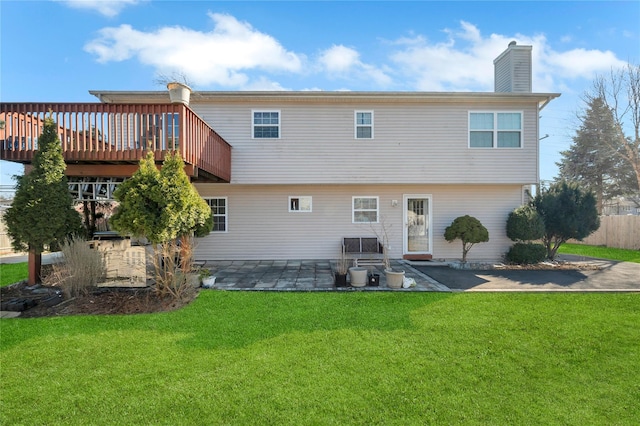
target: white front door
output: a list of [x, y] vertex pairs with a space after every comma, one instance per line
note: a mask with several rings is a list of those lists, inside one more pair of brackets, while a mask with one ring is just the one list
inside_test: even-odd
[[432, 254], [431, 209], [431, 195], [423, 195], [405, 194], [403, 198], [404, 222], [404, 230], [403, 234], [404, 246], [404, 254]]

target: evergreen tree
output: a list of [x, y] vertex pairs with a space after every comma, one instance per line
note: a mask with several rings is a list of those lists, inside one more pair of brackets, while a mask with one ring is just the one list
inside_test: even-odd
[[536, 240], [540, 239], [544, 234], [545, 227], [543, 219], [533, 207], [529, 205], [525, 205], [517, 208], [509, 214], [507, 221], [506, 233], [511, 240], [517, 242]]
[[581, 118], [582, 122], [580, 127], [573, 138], [573, 142], [569, 149], [561, 152], [563, 159], [557, 164], [559, 168], [559, 179], [578, 182], [582, 186], [596, 195], [598, 213], [602, 212], [603, 202], [629, 192], [630, 177], [634, 174], [628, 162], [616, 152], [616, 142], [623, 136], [619, 127], [616, 123], [612, 111], [607, 107], [602, 98], [596, 97], [588, 100], [588, 106], [584, 114]]
[[137, 237], [145, 237], [152, 243], [162, 243], [190, 234], [208, 221], [212, 211], [190, 182], [184, 170], [184, 163], [178, 153], [168, 153], [161, 170], [156, 168], [153, 152], [148, 152], [146, 158], [141, 160], [138, 171], [130, 178], [121, 183], [114, 193], [114, 198], [120, 203], [110, 220], [111, 225], [120, 232], [130, 234]]
[[62, 154], [61, 144], [56, 131], [56, 125], [52, 118], [45, 118], [43, 132], [38, 141], [38, 151], [34, 154], [33, 169], [26, 175], [17, 178], [17, 186], [13, 203], [6, 213], [4, 218], [12, 245], [15, 251], [29, 251], [29, 284], [33, 285], [41, 280], [41, 254], [47, 247], [55, 248], [67, 238], [81, 231], [81, 222], [79, 214], [73, 207], [73, 200], [68, 188], [67, 178], [64, 173], [66, 167]]
[[584, 96], [590, 101], [595, 98], [601, 98], [606, 107], [613, 115], [615, 123], [618, 129], [613, 139], [605, 139], [604, 142], [609, 145], [612, 151], [625, 165], [630, 171], [623, 174], [626, 183], [624, 189], [625, 198], [632, 200], [640, 208], [640, 65], [628, 63], [626, 67], [617, 70], [612, 69], [608, 77], [598, 76], [594, 82], [592, 91]]
[[593, 192], [581, 189], [576, 182], [568, 183], [563, 181], [551, 185], [548, 190], [544, 190], [537, 194], [532, 204], [544, 221], [545, 229], [542, 241], [547, 251], [547, 256], [551, 261], [555, 258], [558, 248], [569, 239], [581, 240], [597, 230], [601, 224], [596, 207], [596, 199]]
[[487, 242], [489, 241], [489, 235], [488, 231], [477, 218], [467, 215], [456, 218], [451, 225], [446, 228], [444, 236], [447, 242], [451, 242], [457, 239], [460, 239], [462, 244], [462, 262], [466, 262], [467, 255], [470, 250], [476, 243]]
[[[138, 171], [118, 187], [114, 193], [114, 198], [120, 203], [110, 222], [115, 229], [122, 233], [127, 233], [137, 237], [145, 237], [153, 244], [156, 285], [156, 291], [161, 295], [169, 294], [180, 298], [185, 283], [185, 273], [191, 269], [190, 260], [191, 250], [189, 237], [196, 231], [204, 233], [210, 232], [213, 222], [211, 218], [211, 209], [194, 188], [184, 170], [184, 163], [178, 153], [168, 153], [160, 171], [156, 167], [153, 152], [148, 152], [146, 158], [141, 160]], [[175, 267], [183, 270], [179, 274]]]

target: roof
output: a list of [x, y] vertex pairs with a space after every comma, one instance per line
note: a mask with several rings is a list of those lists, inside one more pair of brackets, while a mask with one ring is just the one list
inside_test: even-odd
[[[553, 99], [559, 97], [560, 93], [459, 92], [363, 92], [341, 91], [194, 91], [191, 95], [191, 103], [197, 103], [211, 101], [238, 102], [301, 102], [342, 103], [367, 101], [379, 103], [414, 103], [435, 102], [439, 103], [456, 102], [498, 102], [502, 103], [530, 101], [540, 103], [542, 108]], [[92, 90], [88, 92], [104, 103], [170, 103], [168, 91], [108, 91]]]

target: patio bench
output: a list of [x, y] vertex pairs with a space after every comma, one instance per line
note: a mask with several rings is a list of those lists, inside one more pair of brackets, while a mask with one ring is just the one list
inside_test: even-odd
[[342, 244], [342, 252], [346, 258], [354, 261], [355, 266], [376, 265], [384, 265], [383, 246], [376, 237], [344, 237]]

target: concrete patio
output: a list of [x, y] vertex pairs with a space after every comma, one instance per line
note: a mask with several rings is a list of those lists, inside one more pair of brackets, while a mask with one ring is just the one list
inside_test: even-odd
[[240, 261], [205, 261], [202, 267], [207, 268], [216, 279], [213, 289], [228, 290], [288, 291], [401, 291], [409, 292], [421, 291], [449, 291], [448, 287], [444, 286], [405, 262], [396, 260], [392, 262], [392, 267], [397, 270], [405, 270], [405, 278], [414, 278], [416, 285], [405, 289], [391, 289], [387, 285], [382, 266], [368, 266], [369, 273], [380, 274], [380, 282], [378, 286], [354, 287], [335, 287], [334, 282], [334, 275], [336, 268], [336, 260], [246, 260]]

